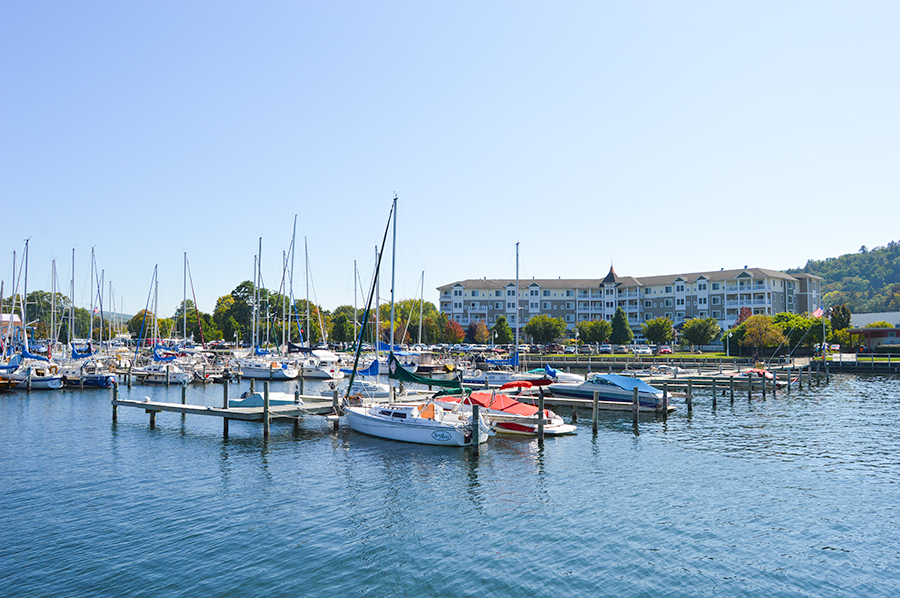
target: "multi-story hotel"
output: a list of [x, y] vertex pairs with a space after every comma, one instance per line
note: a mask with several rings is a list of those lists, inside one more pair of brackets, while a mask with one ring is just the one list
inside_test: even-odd
[[464, 326], [481, 320], [490, 328], [501, 314], [505, 316], [511, 327], [524, 326], [530, 318], [541, 314], [563, 319], [570, 331], [580, 322], [603, 319], [611, 320], [617, 308], [622, 307], [636, 333], [640, 331], [641, 323], [659, 317], [668, 317], [676, 325], [690, 318], [715, 317], [723, 329], [729, 329], [736, 321], [742, 307], [750, 308], [754, 314], [771, 315], [782, 312], [814, 312], [821, 304], [821, 277], [805, 274], [790, 275], [779, 271], [757, 268], [749, 268], [645, 277], [619, 277], [612, 267], [606, 277], [601, 279], [541, 279], [519, 280], [519, 309], [516, 308], [516, 280], [474, 279], [459, 281], [439, 287], [441, 312]]

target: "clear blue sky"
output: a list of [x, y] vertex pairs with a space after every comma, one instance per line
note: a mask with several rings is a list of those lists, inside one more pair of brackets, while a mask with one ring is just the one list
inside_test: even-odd
[[267, 288], [277, 288], [295, 214], [299, 214], [294, 294], [306, 296], [303, 239], [307, 240], [315, 300], [327, 309], [353, 303], [353, 261], [367, 286], [394, 192], [399, 196], [397, 297], [415, 297], [425, 271], [425, 299], [437, 303], [437, 286], [468, 277], [515, 277], [515, 242], [520, 242], [520, 277], [602, 278], [612, 262], [619, 274], [636, 276], [750, 266], [784, 269], [896, 240], [900, 184], [900, 4], [893, 2], [196, 2], [4, 2], [0, 3], [0, 195], [4, 212], [0, 272], [9, 294], [13, 254], [30, 238], [29, 290], [50, 288], [51, 259], [57, 259], [58, 281], [68, 289], [72, 247], [76, 250], [76, 304], [89, 303], [90, 248], [127, 313], [135, 313], [146, 304], [154, 265], [159, 264], [159, 314], [170, 315], [183, 297], [182, 255], [187, 252], [200, 309], [212, 313], [216, 299], [251, 277], [259, 238], [263, 238], [262, 271]]

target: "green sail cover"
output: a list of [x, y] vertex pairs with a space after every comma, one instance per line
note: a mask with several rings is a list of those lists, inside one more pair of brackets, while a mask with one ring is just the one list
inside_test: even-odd
[[461, 393], [462, 387], [459, 378], [450, 380], [442, 379], [435, 379], [423, 377], [410, 372], [402, 366], [392, 352], [389, 356], [389, 378], [399, 380], [403, 382], [414, 383], [424, 385], [458, 389]]

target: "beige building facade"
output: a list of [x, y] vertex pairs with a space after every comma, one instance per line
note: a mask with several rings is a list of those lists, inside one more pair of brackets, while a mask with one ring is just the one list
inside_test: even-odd
[[725, 331], [734, 325], [742, 308], [747, 307], [755, 314], [773, 315], [781, 312], [810, 313], [821, 306], [821, 278], [809, 274], [791, 275], [780, 271], [758, 268], [747, 268], [644, 277], [620, 277], [612, 267], [603, 279], [535, 279], [519, 281], [518, 300], [515, 280], [479, 279], [462, 280], [439, 287], [440, 311], [464, 326], [481, 320], [490, 328], [502, 314], [512, 327], [524, 326], [530, 318], [542, 314], [563, 319], [570, 331], [580, 322], [603, 319], [610, 321], [619, 306], [624, 310], [633, 329], [638, 333], [643, 322], [659, 317], [668, 317], [676, 325], [688, 319], [714, 317]]

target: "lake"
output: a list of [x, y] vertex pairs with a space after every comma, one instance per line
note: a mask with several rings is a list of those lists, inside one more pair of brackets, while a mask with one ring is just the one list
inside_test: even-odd
[[[476, 457], [470, 449], [412, 445], [361, 436], [342, 423], [337, 433], [323, 417], [305, 416], [296, 435], [290, 423], [273, 423], [269, 442], [263, 442], [261, 424], [233, 422], [224, 441], [221, 419], [160, 412], [153, 430], [143, 410], [122, 407], [113, 424], [109, 390], [18, 392], [0, 394], [0, 510], [4, 516], [0, 549], [0, 595], [7, 596], [517, 596], [896, 596], [900, 591], [900, 436], [900, 378], [836, 375], [826, 386], [770, 397], [720, 398], [714, 410], [709, 395], [698, 394], [690, 415], [681, 401], [668, 419], [646, 414], [635, 428], [628, 412], [603, 414], [595, 437], [588, 410], [580, 414], [577, 436], [550, 438], [541, 446], [534, 439], [494, 436]], [[121, 398], [180, 401], [181, 387], [122, 386]], [[188, 403], [220, 405], [222, 386], [188, 387]], [[247, 381], [228, 390], [233, 398], [248, 387]], [[282, 383], [272, 390], [293, 390], [293, 383]], [[322, 387], [308, 382], [306, 392]]]

